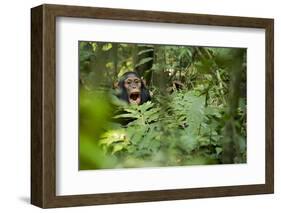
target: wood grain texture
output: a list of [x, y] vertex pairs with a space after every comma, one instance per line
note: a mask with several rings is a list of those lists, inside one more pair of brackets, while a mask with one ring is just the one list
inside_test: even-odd
[[42, 25], [43, 13], [43, 7], [41, 6], [32, 10], [31, 19], [31, 203], [36, 204], [34, 205], [42, 206], [43, 202], [43, 189], [42, 185], [43, 177], [43, 169], [42, 164], [43, 154], [42, 127], [42, 66], [43, 56], [42, 52], [43, 48], [43, 41], [42, 43], [43, 35]]
[[266, 130], [266, 134], [265, 138], [266, 146], [265, 154], [266, 158], [266, 184], [269, 192], [274, 193], [274, 21], [272, 20], [266, 27], [266, 59], [265, 57], [266, 65], [266, 69], [265, 73], [266, 77], [266, 114], [265, 118]]
[[[31, 97], [31, 203], [42, 208], [88, 205], [154, 201], [228, 196], [274, 193], [274, 96], [274, 27], [273, 19], [267, 19], [243, 17], [192, 14], [119, 9], [101, 8], [83, 7], [59, 5], [42, 5], [31, 10]], [[56, 17], [67, 17], [135, 21], [188, 24], [216, 26], [261, 28], [266, 30], [266, 124], [266, 169], [266, 183], [258, 185], [228, 186], [188, 189], [178, 189], [151, 191], [114, 193], [82, 195], [56, 196], [56, 80], [56, 57], [55, 53], [56, 49]]]
[[44, 8], [52, 10], [53, 16], [59, 16], [79, 18], [87, 18], [104, 19], [117, 20], [134, 21], [157, 22], [166, 23], [189, 24], [202, 25], [217, 26], [240, 27], [261, 28], [265, 28], [271, 19], [231, 16], [209, 15], [202, 14], [182, 13], [151, 11], [137, 10], [119, 9], [91, 7], [82, 7], [63, 5], [52, 5], [46, 4]]
[[32, 124], [32, 130], [31, 135], [32, 139], [31, 152], [31, 195], [31, 203], [44, 208], [48, 206], [55, 196], [55, 160], [56, 154], [55, 150], [56, 110], [56, 98], [55, 89], [56, 85], [55, 76], [55, 16], [46, 9], [44, 5], [31, 9], [32, 34], [31, 43], [32, 55], [31, 55], [32, 90], [32, 100], [31, 104]]

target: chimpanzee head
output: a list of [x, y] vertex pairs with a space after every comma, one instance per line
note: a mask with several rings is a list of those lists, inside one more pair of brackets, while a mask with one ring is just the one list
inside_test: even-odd
[[143, 79], [135, 72], [126, 72], [121, 78], [118, 83], [118, 87], [120, 90], [120, 94], [119, 92], [118, 96], [120, 99], [125, 101], [130, 104], [135, 104], [140, 105], [147, 101], [151, 99], [149, 92], [149, 90], [147, 89]]

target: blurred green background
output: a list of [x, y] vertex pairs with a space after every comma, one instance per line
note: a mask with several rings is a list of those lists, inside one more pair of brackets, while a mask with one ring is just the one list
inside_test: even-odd
[[[79, 81], [80, 87], [79, 108], [79, 166], [80, 170], [115, 168], [148, 167], [219, 164], [246, 163], [246, 56], [247, 50], [243, 48], [224, 48], [159, 45], [114, 43], [79, 41]], [[126, 71], [135, 71], [146, 80], [146, 84], [152, 94], [152, 100], [139, 106], [126, 104], [116, 98], [113, 85]]]

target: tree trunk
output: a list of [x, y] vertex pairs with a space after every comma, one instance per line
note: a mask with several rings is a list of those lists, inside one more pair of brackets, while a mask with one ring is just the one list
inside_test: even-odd
[[235, 123], [235, 117], [237, 113], [238, 103], [239, 105], [240, 89], [241, 80], [242, 74], [243, 64], [243, 52], [239, 49], [235, 49], [230, 52], [231, 56], [231, 62], [228, 62], [230, 75], [229, 95], [227, 115], [228, 120], [226, 122], [224, 130], [223, 146], [222, 161], [226, 164], [230, 164], [235, 162], [235, 158], [240, 156], [239, 146], [238, 141], [238, 136], [236, 132]]

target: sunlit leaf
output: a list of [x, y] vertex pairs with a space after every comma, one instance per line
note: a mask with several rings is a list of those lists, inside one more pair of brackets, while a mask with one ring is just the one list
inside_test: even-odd
[[111, 49], [112, 48], [112, 44], [111, 43], [107, 43], [103, 45], [102, 49], [103, 51], [107, 51]]

